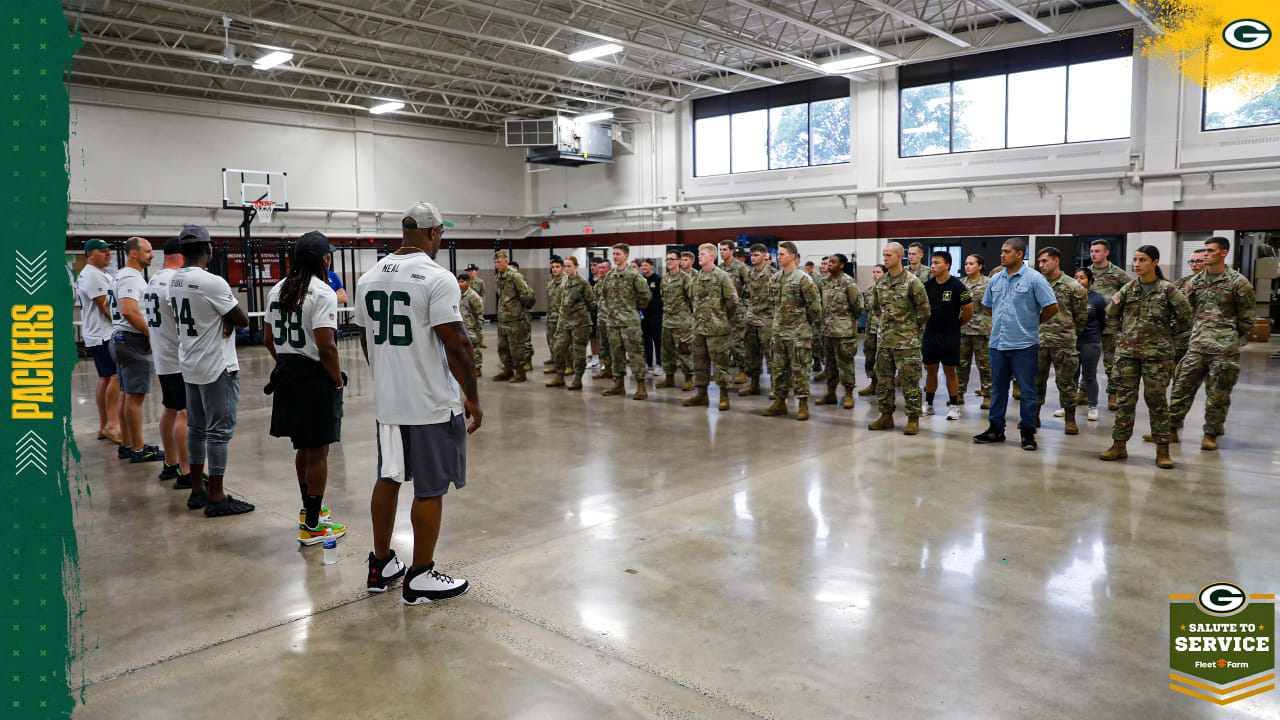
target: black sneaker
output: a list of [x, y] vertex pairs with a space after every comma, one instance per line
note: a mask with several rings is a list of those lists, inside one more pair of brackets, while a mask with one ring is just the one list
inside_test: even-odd
[[[192, 483], [190, 473], [178, 475], [172, 486], [173, 489], [191, 489]], [[207, 484], [208, 481], [208, 475], [204, 474], [204, 479]]]
[[1021, 448], [1028, 451], [1036, 451], [1038, 446], [1036, 441], [1034, 432], [1024, 429], [1021, 433]]
[[[416, 570], [409, 570], [402, 585], [403, 602], [407, 605], [417, 605], [457, 597], [467, 592], [469, 585], [466, 580], [454, 578], [434, 570], [434, 561], [429, 566]], [[413, 587], [416, 581], [418, 587]]]
[[132, 463], [140, 463], [158, 461], [162, 461], [166, 458], [164, 452], [156, 446], [149, 445], [145, 445], [141, 451], [134, 451], [134, 456], [128, 460]]
[[131, 448], [124, 445], [120, 445], [117, 450], [117, 458], [121, 460], [128, 460], [132, 461], [137, 455], [137, 452]]
[[990, 425], [987, 430], [973, 438], [975, 443], [981, 444], [996, 443], [1001, 443], [1005, 441], [1005, 434], [1003, 429], [999, 428], [994, 425]]
[[384, 561], [379, 561], [371, 551], [368, 558], [369, 570], [367, 582], [367, 593], [382, 593], [387, 591], [390, 583], [404, 575], [408, 568], [399, 561], [395, 554], [394, 550], [391, 550], [388, 558]]
[[159, 481], [164, 482], [177, 479], [180, 475], [178, 465], [172, 465], [162, 461], [162, 469], [158, 476]]

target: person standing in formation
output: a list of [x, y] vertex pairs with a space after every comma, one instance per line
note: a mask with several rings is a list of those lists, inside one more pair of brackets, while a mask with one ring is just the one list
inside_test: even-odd
[[642, 400], [647, 398], [646, 380], [640, 310], [649, 304], [649, 286], [640, 272], [628, 264], [630, 246], [618, 242], [611, 250], [614, 267], [602, 280], [603, 288], [599, 287], [602, 312], [606, 315], [609, 331], [609, 344], [613, 353], [613, 369], [614, 385], [603, 392], [605, 396], [625, 394], [625, 375], [629, 364], [637, 384], [633, 399]]
[[822, 350], [825, 356], [824, 365], [826, 369], [826, 394], [815, 401], [816, 405], [833, 405], [837, 403], [836, 391], [837, 385], [844, 385], [843, 409], [854, 408], [854, 398], [857, 342], [856, 323], [863, 310], [863, 303], [861, 294], [853, 278], [844, 271], [848, 261], [845, 255], [837, 253], [828, 259], [828, 275], [820, 290], [821, 302]]
[[991, 369], [989, 355], [989, 338], [991, 330], [991, 311], [980, 302], [984, 296], [989, 280], [984, 273], [984, 262], [978, 254], [971, 254], [965, 258], [965, 277], [962, 281], [974, 300], [974, 309], [972, 317], [961, 329], [961, 340], [958, 370], [959, 392], [958, 396], [959, 404], [963, 405], [972, 365], [977, 364], [980, 387], [975, 393], [982, 397], [981, 409], [989, 409], [990, 403]]
[[148, 241], [139, 237], [131, 237], [126, 242], [127, 261], [113, 279], [108, 293], [113, 324], [109, 348], [119, 373], [119, 387], [124, 396], [119, 412], [122, 437], [123, 441], [117, 451], [118, 458], [137, 463], [165, 460], [165, 455], [158, 447], [144, 444], [142, 436], [142, 405], [150, 389], [153, 367], [149, 328], [142, 309], [142, 303], [147, 285], [143, 272], [150, 264], [154, 254]]
[[864, 301], [864, 309], [867, 314], [865, 333], [863, 344], [864, 360], [864, 371], [869, 379], [868, 385], [857, 393], [862, 396], [876, 395], [876, 383], [875, 368], [878, 340], [877, 336], [880, 316], [879, 310], [873, 307], [869, 300], [869, 294], [871, 289], [887, 272], [883, 264], [876, 264], [872, 269], [873, 282], [866, 292], [867, 297]]
[[[825, 382], [829, 375], [828, 370], [835, 372], [834, 368], [824, 367], [825, 358], [822, 317], [820, 317], [812, 323], [811, 332], [814, 348], [811, 354], [812, 360], [812, 370], [818, 374], [811, 379], [815, 382]], [[820, 261], [817, 273], [811, 276], [820, 301], [828, 278], [830, 256], [823, 256]]]
[[[481, 317], [481, 321], [483, 324], [483, 304], [486, 290], [484, 280], [478, 275], [479, 267], [473, 263], [467, 266], [467, 271], [470, 281], [470, 289], [476, 293], [482, 301], [481, 306], [482, 310]], [[482, 348], [487, 348], [482, 338], [480, 344], [475, 346], [477, 349]]]
[[932, 274], [929, 264], [922, 263], [926, 252], [924, 245], [920, 242], [911, 242], [908, 248], [907, 255], [909, 263], [906, 269], [923, 283], [927, 281]]
[[662, 277], [660, 285], [663, 307], [661, 348], [660, 357], [665, 376], [655, 387], [660, 388], [675, 387], [675, 376], [677, 369], [682, 370], [685, 376], [684, 390], [691, 390], [693, 385], [692, 333], [693, 321], [691, 300], [692, 276], [681, 268], [680, 253], [672, 251], [667, 253], [666, 260], [667, 273]]
[[[559, 298], [560, 315], [552, 352], [555, 365], [555, 377], [545, 385], [550, 388], [564, 386], [569, 390], [582, 390], [582, 378], [586, 368], [586, 350], [590, 339], [592, 318], [597, 309], [595, 295], [587, 280], [578, 273], [578, 259], [572, 255], [567, 258], [567, 265], [563, 274]], [[564, 376], [569, 373], [573, 374], [571, 380], [565, 385]]]
[[739, 301], [732, 279], [724, 270], [716, 266], [717, 247], [708, 242], [699, 246], [698, 254], [701, 270], [693, 276], [691, 294], [693, 320], [693, 354], [696, 394], [682, 402], [683, 406], [709, 406], [707, 387], [713, 376], [719, 388], [719, 411], [730, 410], [729, 390], [730, 378], [728, 368], [734, 322], [739, 310]]
[[738, 311], [731, 321], [732, 333], [731, 362], [740, 368], [739, 373], [732, 381], [736, 383], [746, 382], [745, 369], [745, 351], [744, 347], [747, 317], [747, 302], [746, 283], [750, 268], [734, 258], [735, 240], [726, 239], [719, 242], [719, 254], [722, 263], [720, 267], [731, 277], [739, 303]]
[[761, 413], [766, 416], [785, 416], [788, 412], [786, 402], [789, 392], [794, 393], [798, 401], [797, 420], [804, 421], [809, 417], [808, 400], [810, 393], [810, 372], [813, 343], [812, 329], [814, 321], [822, 315], [822, 304], [816, 284], [807, 273], [798, 270], [799, 253], [794, 243], [782, 241], [777, 249], [780, 271], [771, 278], [770, 291], [774, 311], [771, 342], [772, 347], [770, 367], [774, 393], [773, 403]]
[[[184, 381], [179, 368], [177, 331], [169, 300], [169, 281], [183, 262], [179, 240], [175, 237], [168, 240], [163, 247], [164, 259], [162, 269], [152, 277], [143, 296], [143, 305], [149, 330], [155, 369], [160, 384], [163, 409], [159, 424], [162, 445], [166, 457], [159, 477], [161, 481], [174, 480], [173, 489], [189, 489], [191, 480], [187, 444], [186, 396]], [[169, 458], [176, 461], [172, 464], [168, 463]]]
[[649, 302], [642, 310], [641, 322], [646, 369], [652, 373], [656, 373], [661, 356], [661, 340], [664, 309], [661, 288], [662, 277], [656, 273], [653, 259], [643, 259], [640, 264], [641, 272], [649, 288], [650, 298]]
[[[1096, 422], [1099, 418], [1097, 406], [1099, 395], [1099, 389], [1097, 379], [1097, 367], [1102, 354], [1102, 333], [1106, 323], [1107, 299], [1091, 290], [1092, 280], [1092, 269], [1087, 266], [1076, 271], [1075, 279], [1087, 292], [1088, 309], [1085, 330], [1078, 336], [1077, 345], [1079, 356], [1079, 387], [1083, 389], [1084, 401], [1087, 405], [1087, 420]], [[1078, 393], [1077, 398], [1077, 408], [1082, 401]], [[1061, 416], [1056, 411], [1054, 416]]]
[[773, 309], [772, 296], [769, 291], [770, 282], [775, 273], [767, 247], [758, 243], [751, 246], [749, 255], [753, 266], [747, 278], [746, 285], [748, 299], [744, 340], [745, 372], [751, 384], [739, 390], [739, 396], [759, 395], [761, 391], [760, 382], [766, 357], [769, 352], [772, 333]]
[[493, 381], [507, 381], [511, 383], [518, 383], [527, 381], [525, 366], [528, 359], [525, 355], [525, 340], [530, 333], [529, 310], [535, 302], [535, 293], [518, 271], [510, 267], [506, 252], [499, 250], [493, 256], [496, 273], [499, 345], [498, 350], [503, 369], [493, 377]]
[[[1175, 286], [1190, 300], [1190, 284], [1196, 275], [1203, 270], [1205, 248], [1194, 250], [1188, 261], [1191, 273], [1176, 282]], [[1191, 330], [1189, 328], [1186, 332], [1178, 334], [1175, 338], [1175, 368], [1185, 355], [1189, 346]]]
[[463, 317], [464, 325], [473, 348], [474, 362], [474, 369], [477, 376], [482, 375], [482, 353], [480, 349], [483, 339], [483, 299], [470, 287], [471, 279], [470, 274], [464, 273], [458, 276], [459, 287], [461, 298], [460, 310]]
[[938, 364], [942, 365], [948, 392], [947, 420], [960, 420], [959, 382], [956, 374], [961, 344], [961, 329], [974, 315], [972, 297], [966, 285], [951, 274], [952, 258], [948, 251], [936, 250], [931, 255], [931, 276], [924, 286], [929, 301], [930, 313], [922, 343], [922, 361], [926, 370], [925, 397], [922, 414], [932, 415], [934, 398], [936, 393]]
[[[593, 379], [612, 379], [612, 356], [607, 316], [604, 310], [602, 300], [602, 292], [605, 287], [603, 283], [604, 279], [608, 274], [611, 266], [608, 260], [602, 258], [594, 261], [595, 281], [593, 285], [593, 292], [595, 297], [597, 322], [596, 324], [601, 370], [593, 375]], [[625, 373], [625, 368], [621, 368], [621, 372]]]
[[77, 279], [76, 288], [81, 308], [82, 336], [84, 344], [93, 359], [99, 379], [95, 395], [99, 418], [98, 439], [105, 439], [120, 444], [122, 440], [119, 418], [120, 395], [117, 366], [111, 356], [109, 344], [112, 333], [112, 321], [108, 301], [108, 293], [112, 279], [105, 269], [111, 260], [111, 246], [104, 240], [96, 238], [88, 240], [84, 247], [86, 262]]
[[1168, 450], [1171, 437], [1170, 414], [1165, 392], [1173, 376], [1174, 335], [1189, 327], [1192, 311], [1185, 296], [1170, 282], [1165, 280], [1159, 266], [1159, 250], [1153, 246], [1145, 245], [1135, 250], [1133, 267], [1138, 278], [1127, 283], [1113, 296], [1108, 311], [1108, 325], [1120, 325], [1113, 369], [1118, 392], [1118, 404], [1111, 447], [1099, 455], [1103, 461], [1112, 461], [1127, 458], [1127, 443], [1133, 431], [1139, 381], [1141, 381], [1150, 418], [1153, 439], [1157, 446], [1156, 466], [1167, 469], [1175, 467]]
[[560, 301], [564, 264], [562, 258], [557, 255], [551, 255], [550, 264], [551, 276], [547, 283], [546, 290], [546, 340], [550, 355], [545, 363], [544, 374], [553, 374], [555, 370], [554, 353], [553, 348], [560, 312]]
[[[1091, 270], [1093, 274], [1093, 290], [1107, 299], [1112, 298], [1131, 278], [1123, 269], [1108, 261], [1110, 250], [1109, 242], [1103, 239], [1096, 239], [1090, 245]], [[1117, 408], [1117, 387], [1113, 378], [1114, 358], [1117, 346], [1118, 323], [1108, 322], [1103, 331], [1103, 364], [1107, 380], [1108, 409], [1114, 412]]]
[[[536, 295], [533, 303], [529, 304], [526, 312], [528, 324], [523, 336], [524, 358], [523, 367], [525, 371], [531, 371], [534, 354], [532, 345], [531, 332], [533, 317], [532, 307], [536, 302]], [[512, 260], [509, 264], [510, 269], [518, 273], [520, 272], [520, 267], [518, 262]]]
[[1039, 349], [1037, 359], [1037, 395], [1039, 405], [1036, 416], [1037, 428], [1040, 421], [1040, 410], [1046, 402], [1048, 377], [1051, 365], [1056, 368], [1056, 382], [1063, 411], [1065, 435], [1075, 435], [1079, 433], [1076, 417], [1077, 394], [1076, 381], [1079, 371], [1078, 337], [1085, 331], [1088, 312], [1088, 295], [1086, 289], [1060, 270], [1061, 252], [1055, 247], [1046, 247], [1038, 252], [1037, 261], [1040, 272], [1048, 282], [1056, 298], [1059, 311], [1039, 327]]
[[886, 274], [878, 280], [870, 291], [871, 309], [878, 314], [876, 361], [876, 384], [880, 416], [868, 426], [870, 430], [892, 429], [894, 425], [895, 397], [895, 376], [900, 379], [908, 421], [903, 434], [917, 435], [922, 402], [920, 386], [922, 337], [930, 315], [930, 305], [923, 283], [902, 265], [903, 249], [899, 243], [889, 242], [882, 253]]
[[1208, 240], [1203, 253], [1204, 267], [1189, 285], [1189, 300], [1194, 309], [1194, 321], [1187, 353], [1178, 365], [1170, 405], [1172, 441], [1176, 442], [1197, 390], [1203, 381], [1206, 385], [1206, 406], [1201, 450], [1218, 450], [1218, 440], [1225, 432], [1225, 421], [1229, 409], [1231, 393], [1240, 373], [1240, 348], [1246, 343], [1255, 323], [1255, 290], [1245, 277], [1225, 264], [1231, 245], [1225, 237], [1213, 237]]

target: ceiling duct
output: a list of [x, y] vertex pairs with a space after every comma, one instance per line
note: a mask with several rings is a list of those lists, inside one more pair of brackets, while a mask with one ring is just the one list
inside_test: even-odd
[[613, 163], [614, 122], [611, 116], [577, 118], [560, 115], [536, 120], [510, 120], [505, 123], [506, 146], [511, 147], [526, 147], [526, 163], [575, 167], [600, 163]]

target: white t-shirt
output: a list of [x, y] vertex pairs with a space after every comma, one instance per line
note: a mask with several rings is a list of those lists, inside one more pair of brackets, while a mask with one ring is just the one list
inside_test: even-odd
[[176, 271], [172, 268], [165, 268], [155, 274], [144, 292], [142, 305], [149, 327], [154, 364], [157, 375], [166, 375], [179, 373], [178, 348], [178, 339], [174, 316], [169, 299], [169, 281]]
[[300, 312], [283, 318], [279, 306], [279, 297], [285, 281], [278, 282], [269, 293], [266, 320], [271, 329], [273, 341], [277, 352], [303, 355], [319, 362], [318, 346], [315, 340], [315, 328], [337, 329], [337, 293], [324, 281], [312, 276]]
[[360, 278], [357, 286], [355, 321], [364, 331], [374, 382], [375, 415], [378, 422], [387, 425], [421, 425], [442, 423], [461, 413], [460, 389], [449, 368], [443, 342], [432, 328], [439, 325], [461, 321], [459, 288], [455, 277], [423, 252], [404, 255], [388, 255]]
[[143, 295], [148, 284], [141, 271], [127, 266], [122, 268], [116, 273], [108, 293], [110, 310], [112, 318], [112, 331], [117, 332], [129, 332], [136, 333], [139, 331], [122, 315], [120, 302], [125, 298], [133, 299], [141, 311], [143, 307]]
[[[82, 270], [77, 281], [77, 294], [81, 305], [82, 335], [86, 347], [94, 347], [110, 339], [112, 323], [93, 303], [93, 299], [108, 295], [112, 280], [111, 276], [91, 264], [86, 264]], [[108, 313], [110, 309], [108, 301]]]
[[178, 351], [179, 369], [186, 383], [200, 385], [214, 382], [225, 371], [239, 371], [234, 336], [222, 338], [223, 316], [238, 305], [226, 280], [194, 266], [176, 269], [169, 282], [170, 307], [175, 319], [179, 346]]

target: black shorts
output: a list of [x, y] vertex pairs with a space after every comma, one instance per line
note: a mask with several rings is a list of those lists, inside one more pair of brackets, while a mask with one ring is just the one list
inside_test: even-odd
[[181, 373], [158, 375], [161, 388], [162, 405], [166, 410], [185, 411], [187, 406], [185, 384]]
[[108, 378], [116, 375], [118, 371], [116, 364], [110, 353], [109, 341], [105, 341], [98, 345], [88, 348], [88, 350], [94, 362], [97, 373], [100, 378]]
[[318, 362], [297, 354], [282, 353], [271, 377], [273, 392], [272, 416], [269, 433], [275, 437], [289, 437], [295, 450], [320, 448], [340, 441], [341, 421], [343, 414], [343, 391], [336, 387]]
[[394, 482], [413, 482], [415, 498], [429, 498], [447, 494], [450, 484], [459, 489], [466, 485], [466, 428], [463, 416], [460, 412], [443, 423], [424, 425], [406, 425], [398, 426], [402, 449], [401, 470], [397, 477], [387, 477], [389, 466], [384, 455], [381, 424], [377, 426], [378, 467], [377, 474], [379, 479]]
[[961, 333], [957, 332], [944, 335], [925, 335], [922, 346], [922, 361], [925, 366], [940, 364], [947, 366], [958, 366], [960, 353]]

